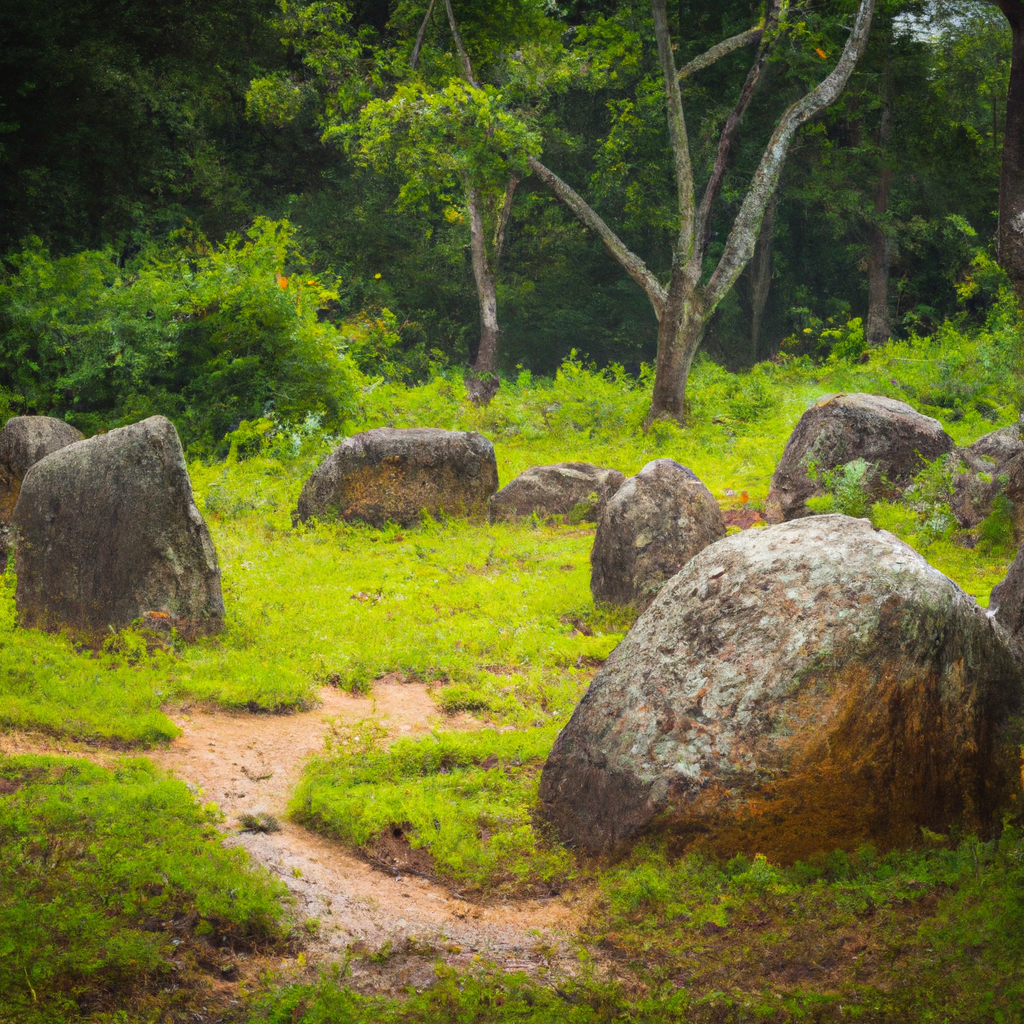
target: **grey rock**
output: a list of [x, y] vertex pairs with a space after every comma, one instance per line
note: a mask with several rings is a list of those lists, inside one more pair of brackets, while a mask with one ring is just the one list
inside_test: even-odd
[[1024, 453], [1024, 444], [1021, 440], [1019, 425], [997, 429], [985, 435], [968, 447], [962, 450], [961, 454], [967, 464], [976, 471], [996, 471], [1018, 455]]
[[448, 431], [434, 428], [379, 428], [352, 436], [341, 443], [307, 480], [300, 495], [296, 515], [303, 523], [312, 517], [364, 521], [380, 528], [388, 521], [409, 527], [417, 522], [423, 509], [435, 517], [445, 514], [482, 517], [498, 483], [496, 460], [492, 443], [477, 433]]
[[222, 629], [224, 612], [217, 555], [207, 529], [195, 505], [180, 442], [171, 422], [157, 416], [69, 445], [37, 462], [25, 475], [15, 512], [17, 574], [16, 605], [21, 625], [96, 635], [143, 618], [153, 625], [174, 625], [186, 638]]
[[563, 840], [593, 854], [616, 850], [651, 828], [666, 831], [678, 846], [730, 856], [742, 851], [787, 863], [822, 851], [870, 842], [883, 849], [919, 843], [922, 826], [944, 834], [953, 826], [989, 837], [1007, 808], [1019, 812], [1024, 802], [1020, 774], [1021, 711], [1024, 706], [1024, 656], [1018, 644], [968, 596], [903, 542], [863, 520], [824, 515], [737, 534], [704, 549], [666, 585], [598, 673], [554, 745], [539, 784], [543, 809]]
[[1019, 549], [1003, 581], [995, 586], [991, 593], [989, 603], [989, 614], [1019, 642], [1024, 644], [1024, 558], [1023, 549]]
[[626, 478], [621, 472], [582, 462], [564, 462], [551, 465], [530, 467], [491, 497], [488, 506], [488, 517], [491, 522], [536, 514], [541, 516], [574, 514], [579, 521], [595, 522], [599, 520], [608, 501], [622, 485]]
[[788, 440], [782, 457], [772, 477], [767, 504], [767, 518], [771, 521], [786, 521], [811, 514], [806, 504], [808, 498], [825, 493], [821, 483], [809, 475], [809, 465], [813, 462], [820, 474], [860, 458], [873, 465], [868, 486], [880, 494], [883, 480], [896, 489], [904, 488], [925, 463], [953, 451], [954, 443], [938, 421], [917, 412], [905, 403], [877, 395], [841, 393], [827, 396], [805, 412]]
[[595, 601], [646, 608], [667, 580], [673, 576], [697, 553], [727, 533], [720, 507], [704, 485], [689, 469], [670, 459], [658, 459], [646, 464], [636, 476], [626, 481], [609, 501], [599, 522], [591, 555], [591, 590]]
[[[1010, 474], [1012, 468], [1024, 464], [1024, 445], [1017, 425], [997, 430], [985, 435], [969, 447], [957, 451], [958, 459], [953, 478], [953, 493], [950, 504], [959, 526], [966, 530], [976, 526], [992, 512], [994, 500], [1003, 488], [1005, 481], [1000, 479]], [[1018, 479], [1021, 475], [1019, 468], [1012, 474]]]
[[81, 432], [63, 421], [45, 416], [17, 416], [9, 419], [0, 433], [0, 573], [5, 570], [13, 538], [11, 522], [23, 479], [29, 468], [44, 457], [82, 438]]

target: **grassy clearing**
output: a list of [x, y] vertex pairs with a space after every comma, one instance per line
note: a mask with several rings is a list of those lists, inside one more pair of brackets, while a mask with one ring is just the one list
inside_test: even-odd
[[[591, 529], [528, 523], [488, 526], [452, 521], [401, 531], [337, 525], [292, 529], [290, 517], [303, 481], [336, 442], [310, 420], [295, 429], [275, 429], [270, 420], [244, 425], [232, 436], [228, 460], [190, 466], [198, 502], [209, 522], [222, 564], [229, 623], [223, 636], [147, 655], [130, 631], [105, 652], [79, 652], [66, 640], [15, 629], [12, 575], [0, 577], [0, 723], [111, 743], [148, 745], [175, 735], [160, 706], [191, 699], [268, 712], [310, 706], [327, 680], [354, 689], [391, 670], [445, 683], [438, 696], [442, 709], [472, 711], [511, 725], [560, 720], [569, 712], [590, 674], [583, 669], [607, 655], [629, 624], [629, 617], [595, 612], [588, 590]], [[961, 444], [1015, 419], [1014, 397], [1004, 367], [984, 340], [954, 335], [885, 346], [857, 365], [839, 361], [816, 367], [806, 357], [733, 375], [705, 360], [697, 364], [691, 381], [692, 419], [686, 427], [660, 422], [644, 433], [640, 428], [649, 400], [650, 379], [633, 380], [616, 369], [600, 372], [570, 360], [553, 380], [507, 382], [488, 409], [467, 403], [461, 382], [440, 377], [417, 388], [378, 382], [364, 386], [352, 431], [386, 423], [479, 429], [494, 440], [503, 482], [530, 465], [561, 460], [590, 460], [633, 473], [653, 457], [675, 457], [695, 470], [724, 504], [738, 504], [744, 491], [755, 504], [766, 496], [771, 472], [800, 413], [828, 391], [867, 390], [903, 398], [941, 419]], [[984, 603], [1013, 553], [1000, 548], [972, 552], [891, 514], [885, 523]]]
[[[373, 721], [335, 730], [327, 750], [312, 760], [291, 805], [295, 817], [383, 860], [395, 849], [462, 890], [497, 897], [560, 888], [582, 871], [573, 858], [538, 831], [534, 819], [539, 766], [594, 671], [629, 627], [631, 615], [594, 608], [588, 588], [592, 528], [528, 521], [501, 525], [425, 521], [409, 530], [334, 524], [293, 529], [290, 515], [304, 479], [336, 442], [311, 421], [290, 431], [252, 423], [237, 431], [228, 460], [190, 466], [197, 498], [221, 555], [228, 627], [219, 638], [150, 651], [142, 635], [127, 629], [99, 652], [78, 650], [66, 639], [15, 628], [12, 573], [0, 577], [0, 724], [120, 745], [158, 744], [176, 733], [161, 707], [192, 699], [263, 711], [309, 706], [324, 683], [358, 690], [392, 670], [432, 682], [441, 710], [473, 712], [493, 728], [383, 743]], [[646, 848], [613, 870], [588, 869], [603, 885], [603, 903], [585, 939], [596, 956], [618, 962], [629, 986], [600, 984], [586, 975], [556, 991], [487, 970], [458, 975], [442, 970], [436, 988], [398, 1005], [354, 996], [340, 977], [266, 996], [253, 1021], [485, 1020], [634, 1021], [860, 1020], [1011, 1020], [1021, 962], [1021, 840], [1006, 835], [998, 848], [965, 841], [956, 851], [839, 859], [783, 871], [761, 861], [715, 865]], [[805, 408], [828, 392], [862, 390], [897, 396], [940, 418], [961, 445], [1016, 418], [1011, 383], [980, 342], [937, 340], [889, 345], [856, 365], [795, 360], [736, 375], [701, 362], [692, 381], [693, 417], [686, 428], [663, 423], [641, 432], [650, 383], [568, 363], [554, 381], [511, 381], [484, 411], [466, 402], [460, 382], [440, 377], [415, 389], [378, 382], [363, 389], [357, 430], [390, 422], [481, 430], [494, 440], [503, 483], [530, 464], [583, 459], [633, 472], [653, 457], [674, 457], [697, 471], [724, 505], [761, 501], [788, 434]], [[75, 851], [31, 884], [14, 875], [4, 908], [19, 907], [19, 944], [29, 951], [10, 968], [16, 998], [65, 999], [44, 1006], [113, 1006], [112, 978], [143, 994], [161, 975], [167, 933], [140, 932], [136, 878], [148, 880], [161, 835], [181, 835], [180, 848], [215, 850], [208, 821], [183, 789], [135, 766], [67, 785], [70, 769], [47, 768], [37, 792], [25, 783], [4, 807], [32, 792], [40, 810], [17, 812], [65, 851], [48, 807], [80, 808], [81, 829], [119, 836], [102, 865]], [[875, 522], [898, 534], [984, 603], [1014, 553], [995, 523], [973, 551], [958, 545], [943, 515], [946, 466], [926, 471], [913, 501], [871, 507]], [[277, 904], [265, 888], [261, 914], [199, 904], [237, 886], [238, 862], [185, 879], [168, 900], [234, 935], [259, 918], [270, 942]], [[100, 904], [106, 909], [102, 952], [45, 943], [30, 927], [49, 894], [71, 890], [65, 900], [84, 923]], [[971, 963], [954, 983], [951, 966], [966, 950]], [[134, 817], [117, 825], [114, 794]]]
[[[80, 759], [21, 756], [0, 759], [0, 1001], [0, 1021], [23, 1023], [113, 1019], [105, 1015], [134, 1006], [135, 1020], [149, 1019], [155, 1007], [177, 1004], [184, 1013], [193, 995], [203, 990], [202, 973], [217, 975], [235, 948], [271, 947], [284, 941], [282, 885], [262, 872], [249, 871], [245, 854], [220, 847], [215, 813], [200, 807], [183, 784], [163, 776], [145, 759], [125, 759], [111, 770]], [[172, 999], [159, 993], [169, 985], [178, 991]]]

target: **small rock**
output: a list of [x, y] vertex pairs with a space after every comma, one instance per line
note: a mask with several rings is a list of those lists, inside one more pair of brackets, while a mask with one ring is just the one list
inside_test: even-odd
[[646, 608], [667, 580], [673, 576], [696, 554], [709, 544], [725, 536], [726, 530], [722, 513], [710, 492], [690, 470], [671, 459], [658, 459], [649, 463], [634, 477], [626, 481], [609, 501], [599, 523], [591, 556], [591, 590], [595, 601]]
[[877, 493], [882, 494], [884, 480], [892, 489], [902, 490], [927, 462], [953, 451], [954, 443], [938, 421], [917, 412], [905, 403], [881, 396], [859, 393], [827, 395], [804, 413], [790, 437], [771, 481], [767, 507], [769, 521], [786, 521], [809, 515], [806, 499], [826, 493], [821, 482], [810, 475], [809, 464], [814, 463], [819, 474], [862, 458], [873, 466], [869, 487]]
[[443, 514], [482, 517], [498, 483], [496, 460], [492, 444], [479, 434], [428, 428], [378, 428], [350, 437], [340, 444], [307, 480], [300, 495], [296, 516], [302, 523], [313, 517], [363, 521], [382, 528], [389, 521], [407, 527], [419, 522], [422, 510], [437, 518]]
[[169, 618], [184, 636], [216, 632], [223, 627], [224, 609], [216, 551], [195, 503], [179, 439], [171, 422], [157, 416], [69, 445], [37, 462], [25, 476], [13, 518], [17, 537], [17, 609], [21, 625], [56, 630], [66, 628], [88, 634], [104, 633], [111, 627], [119, 629], [156, 611]]
[[704, 849], [721, 856], [760, 853], [787, 864], [819, 852], [871, 843], [882, 849], [918, 844], [923, 826], [935, 832], [992, 835], [1005, 809], [1020, 815], [1024, 802], [1020, 773], [1021, 713], [1024, 708], [1024, 656], [1015, 641], [970, 598], [908, 546], [864, 520], [825, 515], [736, 534], [703, 550], [666, 585], [599, 672], [557, 739], [541, 775], [540, 799], [562, 840], [591, 853], [612, 852], [653, 827], [667, 831], [681, 848]]
[[621, 472], [582, 462], [569, 462], [533, 467], [523, 472], [490, 498], [488, 506], [488, 519], [492, 522], [536, 513], [541, 516], [558, 515], [568, 516], [576, 522], [595, 522], [599, 520], [608, 500], [623, 484], [625, 477]]
[[17, 416], [9, 419], [0, 433], [0, 572], [5, 571], [13, 538], [11, 524], [23, 478], [32, 465], [53, 452], [82, 439], [82, 433], [63, 421], [45, 416]]

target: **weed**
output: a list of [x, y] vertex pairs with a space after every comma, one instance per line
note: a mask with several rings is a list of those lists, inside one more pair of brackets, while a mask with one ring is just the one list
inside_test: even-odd
[[239, 826], [241, 831], [265, 833], [275, 833], [280, 831], [280, 824], [275, 816], [262, 812], [244, 812], [238, 815]]

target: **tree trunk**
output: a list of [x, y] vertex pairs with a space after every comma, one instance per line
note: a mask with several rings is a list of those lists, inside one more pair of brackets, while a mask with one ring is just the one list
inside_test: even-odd
[[686, 416], [686, 389], [693, 360], [701, 344], [706, 326], [713, 310], [707, 310], [700, 284], [679, 270], [673, 273], [659, 325], [656, 373], [651, 405], [645, 426], [660, 418], [671, 418], [683, 423]]
[[888, 237], [880, 222], [886, 211], [891, 170], [887, 168], [882, 171], [876, 190], [874, 210], [879, 219], [869, 225], [870, 246], [868, 262], [868, 312], [866, 328], [866, 340], [870, 346], [880, 346], [892, 337], [892, 326], [889, 311], [888, 286], [889, 282], [889, 242]]
[[1009, 22], [1012, 33], [1012, 55], [1003, 142], [999, 197], [998, 258], [1000, 264], [1007, 273], [1022, 304], [1024, 304], [1024, 4], [1019, 0], [997, 0], [999, 6]]
[[751, 363], [756, 364], [763, 326], [763, 320], [771, 285], [773, 267], [772, 262], [773, 229], [775, 212], [778, 204], [778, 191], [772, 197], [767, 206], [751, 264], [751, 319], [750, 352]]
[[479, 189], [470, 186], [467, 190], [470, 227], [472, 261], [480, 312], [480, 339], [476, 357], [472, 363], [467, 387], [473, 401], [485, 404], [495, 395], [498, 385], [499, 326], [497, 312], [495, 278], [488, 264], [484, 224], [483, 199]]
[[888, 163], [888, 147], [890, 128], [890, 90], [892, 71], [891, 53], [887, 57], [881, 88], [878, 139], [881, 167], [874, 197], [874, 217], [869, 226], [868, 289], [868, 313], [866, 327], [866, 340], [870, 346], [881, 346], [891, 338], [892, 332], [888, 295], [890, 252], [889, 238], [884, 225], [887, 212], [892, 170]]

